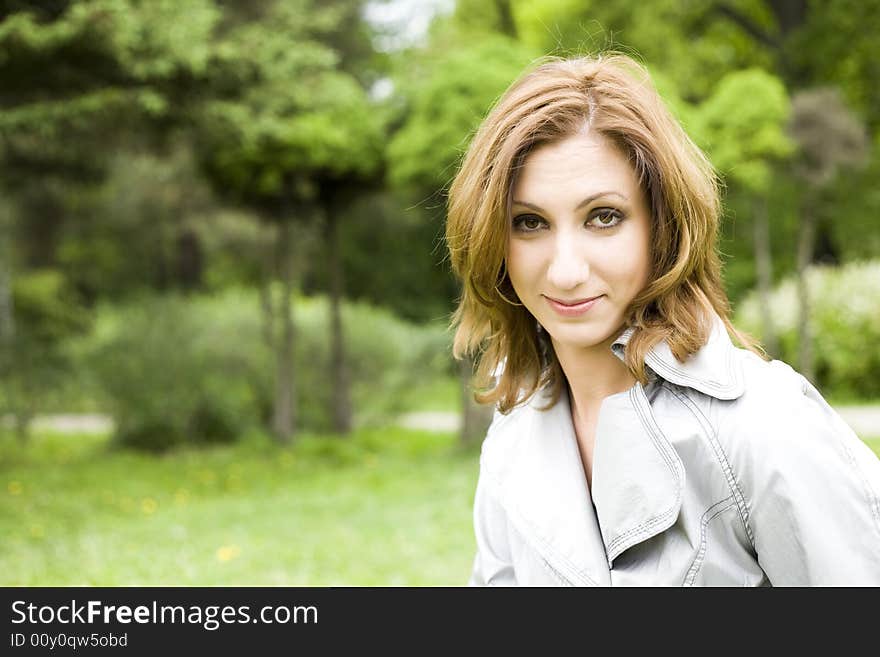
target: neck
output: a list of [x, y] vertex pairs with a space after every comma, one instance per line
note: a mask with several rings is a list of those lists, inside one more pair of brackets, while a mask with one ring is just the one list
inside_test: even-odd
[[635, 379], [621, 360], [611, 352], [611, 346], [620, 333], [616, 332], [604, 342], [586, 349], [580, 349], [554, 343], [554, 349], [562, 370], [568, 382], [570, 396], [573, 407], [581, 410], [596, 409], [607, 396], [628, 390], [635, 384]]

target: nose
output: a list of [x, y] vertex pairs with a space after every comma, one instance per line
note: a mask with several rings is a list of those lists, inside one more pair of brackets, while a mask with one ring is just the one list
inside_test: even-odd
[[577, 239], [569, 234], [560, 234], [554, 242], [554, 250], [547, 274], [549, 283], [560, 290], [572, 290], [588, 280], [590, 272], [586, 250], [579, 244]]

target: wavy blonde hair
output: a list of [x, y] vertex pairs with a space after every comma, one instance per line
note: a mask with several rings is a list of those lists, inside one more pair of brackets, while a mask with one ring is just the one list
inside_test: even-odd
[[531, 149], [577, 134], [585, 125], [612, 141], [628, 157], [647, 196], [652, 216], [651, 281], [632, 302], [627, 312], [627, 325], [635, 329], [626, 349], [624, 363], [638, 382], [647, 383], [645, 356], [655, 344], [664, 340], [681, 363], [706, 343], [711, 327], [708, 318], [714, 310], [741, 345], [763, 356], [755, 340], [732, 326], [717, 247], [720, 206], [718, 181], [712, 165], [672, 116], [652, 84], [646, 68], [624, 55], [612, 53], [588, 58], [546, 60], [522, 76], [502, 96], [477, 131], [449, 191], [446, 236], [453, 270], [463, 283], [462, 295], [451, 322], [455, 332], [453, 352], [457, 359], [469, 354], [477, 359], [475, 399], [482, 403], [495, 403], [503, 414], [530, 398], [539, 388], [551, 391], [549, 406], [558, 400], [566, 381], [546, 334], [537, 332], [535, 318], [519, 303], [506, 271], [505, 261], [510, 225], [510, 202], [516, 174]]

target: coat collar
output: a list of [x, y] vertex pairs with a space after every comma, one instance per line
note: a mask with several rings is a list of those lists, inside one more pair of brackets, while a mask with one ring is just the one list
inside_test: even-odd
[[[608, 584], [615, 559], [626, 550], [670, 528], [679, 518], [685, 484], [685, 469], [671, 441], [654, 417], [650, 400], [660, 391], [663, 380], [689, 387], [719, 399], [734, 399], [743, 393], [743, 380], [732, 344], [720, 319], [716, 317], [708, 344], [684, 364], [677, 361], [666, 343], [655, 346], [644, 360], [653, 373], [646, 387], [638, 383], [631, 389], [605, 398], [600, 408], [593, 459], [592, 495], [586, 484], [566, 393], [548, 410], [539, 410], [548, 400], [537, 394], [523, 411], [520, 421], [512, 422], [517, 438], [497, 448], [517, 454], [505, 466], [503, 489], [512, 514], [523, 530], [535, 539], [535, 547], [557, 572], [567, 574], [573, 583]], [[620, 357], [633, 332], [627, 329], [618, 338], [611, 349]]]
[[[734, 400], [744, 393], [744, 383], [741, 369], [736, 358], [736, 349], [729, 338], [725, 325], [719, 316], [713, 312], [711, 319], [711, 330], [707, 343], [684, 363], [680, 363], [675, 357], [666, 341], [659, 342], [646, 355], [645, 364], [660, 378], [680, 386], [691, 388], [720, 400]], [[627, 328], [614, 342], [611, 347], [614, 354], [623, 361], [624, 351], [634, 332], [634, 328]]]

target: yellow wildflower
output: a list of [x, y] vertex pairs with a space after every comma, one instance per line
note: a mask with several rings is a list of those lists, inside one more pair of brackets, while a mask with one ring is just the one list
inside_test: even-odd
[[240, 553], [240, 548], [236, 545], [226, 545], [218, 548], [216, 552], [216, 557], [219, 562], [227, 562], [237, 557]]

